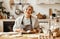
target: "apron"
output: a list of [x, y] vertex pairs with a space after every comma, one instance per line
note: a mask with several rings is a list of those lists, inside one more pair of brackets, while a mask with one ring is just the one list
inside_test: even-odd
[[30, 15], [30, 25], [24, 25], [23, 19], [24, 21], [24, 16], [23, 16], [21, 24], [23, 25], [22, 28], [23, 26], [23, 30], [27, 31], [28, 30], [32, 30], [33, 29], [32, 26], [32, 20]]

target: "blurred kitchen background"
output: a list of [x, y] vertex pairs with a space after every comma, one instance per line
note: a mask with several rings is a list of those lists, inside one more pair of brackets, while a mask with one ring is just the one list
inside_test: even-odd
[[[45, 33], [47, 32], [46, 30], [49, 30], [50, 29], [50, 26], [59, 26], [60, 20], [59, 18], [60, 18], [60, 0], [0, 0], [0, 32], [9, 32], [9, 31], [12, 31], [12, 27], [13, 27], [16, 18], [17, 19], [18, 17], [25, 13], [23, 13], [23, 7], [27, 5], [32, 5], [34, 9], [34, 13], [32, 15], [37, 18], [39, 21], [40, 28], [43, 28]], [[58, 24], [56, 24], [57, 23], [56, 20], [58, 20]], [[54, 23], [52, 24], [52, 23]], [[45, 29], [47, 29], [45, 30]], [[54, 25], [53, 25], [54, 24]], [[56, 25], [55, 24], [56, 24]]]
[[[6, 19], [9, 19], [11, 16], [16, 19], [20, 14], [23, 13], [23, 8], [24, 6], [29, 5], [29, 4], [32, 5], [34, 7], [34, 14], [37, 15], [38, 13], [40, 13], [40, 15], [42, 15], [45, 16], [46, 18], [49, 18], [49, 15], [51, 15], [51, 14], [56, 14], [60, 12], [60, 0], [0, 0], [0, 13], [5, 16], [4, 18]], [[16, 12], [18, 12], [16, 13]], [[3, 14], [2, 13], [3, 13]], [[6, 15], [6, 16], [5, 15]]]

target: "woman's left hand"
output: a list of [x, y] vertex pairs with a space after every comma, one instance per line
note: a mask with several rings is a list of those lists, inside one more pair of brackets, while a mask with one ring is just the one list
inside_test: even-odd
[[34, 29], [30, 31], [33, 33], [38, 33], [39, 31], [40, 30]]

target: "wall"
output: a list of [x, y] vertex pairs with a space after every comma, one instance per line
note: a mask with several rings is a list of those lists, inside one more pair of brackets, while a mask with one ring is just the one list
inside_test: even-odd
[[[60, 3], [60, 0], [32, 0], [34, 1], [28, 0], [27, 3], [31, 3], [29, 4], [33, 5], [35, 12], [38, 13], [40, 12], [42, 14], [47, 14], [45, 15], [49, 16], [49, 8], [52, 8], [53, 12], [54, 14], [55, 12], [54, 8], [55, 9], [58, 9], [59, 11], [60, 7], [60, 4], [53, 4], [57, 2], [58, 3]], [[45, 4], [39, 4], [41, 3], [47, 3]]]
[[[42, 14], [47, 14], [45, 15], [49, 16], [49, 8], [52, 8], [53, 10], [53, 12], [55, 12], [54, 9], [58, 9], [59, 11], [60, 7], [60, 4], [56, 4], [52, 5], [54, 4], [50, 5], [46, 4], [48, 5], [35, 5], [33, 4], [34, 9], [36, 13], [35, 14], [39, 13], [40, 12]], [[7, 11], [10, 11], [10, 14], [15, 16], [17, 19], [17, 15], [15, 13], [15, 6], [12, 7], [14, 8], [10, 9], [9, 0], [5, 0], [4, 3], [5, 1], [4, 6], [6, 7]], [[33, 3], [35, 3], [34, 1]]]
[[60, 10], [60, 4], [53, 4], [51, 5], [34, 5], [34, 9], [36, 12], [36, 13], [40, 12], [42, 14], [47, 14], [45, 15], [49, 16], [49, 8], [52, 8], [53, 12], [54, 13], [55, 13], [54, 9], [56, 9]]
[[3, 1], [1, 0], [0, 0], [1, 3]]

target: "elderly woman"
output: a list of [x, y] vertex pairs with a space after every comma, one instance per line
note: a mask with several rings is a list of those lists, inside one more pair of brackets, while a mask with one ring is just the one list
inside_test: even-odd
[[25, 7], [24, 11], [24, 15], [21, 16], [17, 18], [17, 21], [16, 19], [15, 24], [13, 28], [13, 31], [18, 32], [34, 32], [35, 33], [39, 31], [39, 25], [38, 20], [34, 17], [32, 15], [33, 11], [33, 7], [30, 5], [29, 5]]

